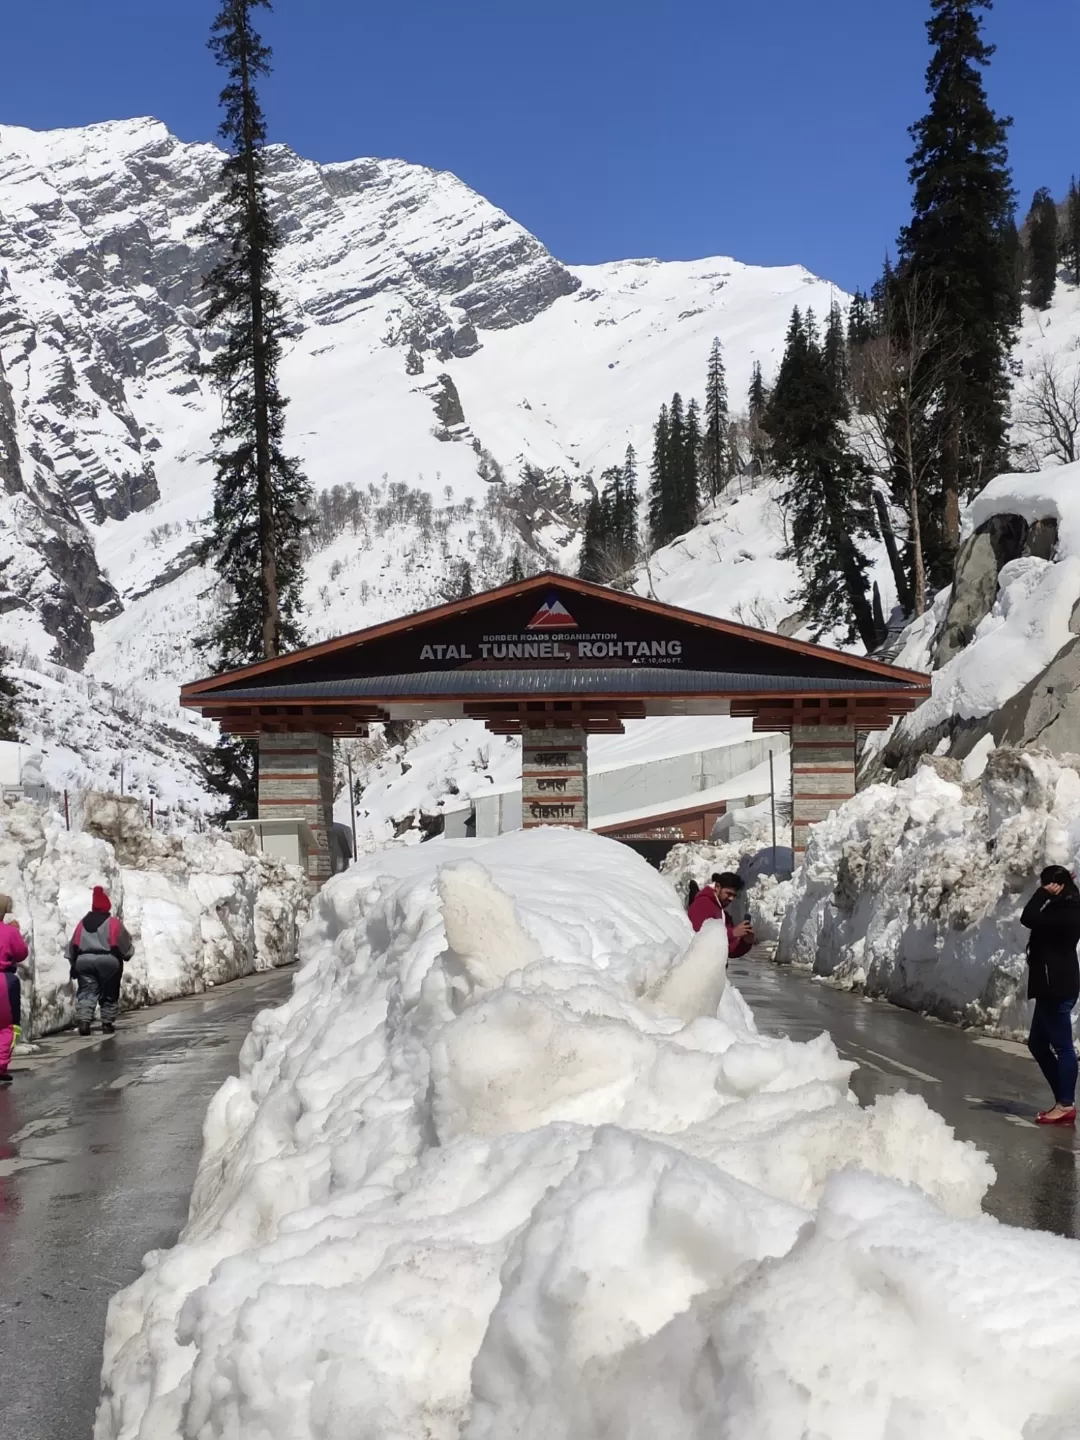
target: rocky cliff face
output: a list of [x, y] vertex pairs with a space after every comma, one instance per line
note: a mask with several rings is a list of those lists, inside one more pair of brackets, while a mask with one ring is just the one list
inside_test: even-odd
[[[162, 448], [163, 405], [188, 411], [212, 413], [212, 403], [191, 371], [200, 353], [200, 280], [213, 258], [194, 230], [212, 198], [221, 154], [211, 145], [185, 145], [155, 121], [139, 120], [43, 134], [0, 126], [0, 482], [0, 613], [17, 611], [52, 638], [55, 658], [78, 669], [93, 649], [93, 624], [119, 612], [123, 583], [110, 583], [97, 556], [96, 531], [107, 522], [123, 522], [162, 498], [156, 459]], [[286, 238], [280, 280], [294, 307], [294, 336], [336, 325], [378, 307], [382, 343], [443, 361], [476, 352], [480, 332], [524, 324], [581, 283], [527, 232], [455, 179], [398, 161], [364, 160], [322, 167], [280, 146], [271, 152], [270, 185], [276, 217]]]

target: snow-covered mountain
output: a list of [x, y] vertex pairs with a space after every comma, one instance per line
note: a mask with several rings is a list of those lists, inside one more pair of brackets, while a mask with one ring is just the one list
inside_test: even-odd
[[[438, 598], [460, 560], [469, 559], [478, 584], [500, 579], [515, 547], [553, 564], [572, 564], [587, 479], [633, 444], [645, 455], [656, 411], [675, 389], [700, 394], [709, 344], [717, 333], [724, 342], [732, 395], [744, 394], [754, 359], [773, 369], [794, 304], [825, 310], [836, 292], [798, 266], [762, 270], [723, 258], [675, 264], [643, 260], [581, 268], [562, 265], [539, 241], [455, 177], [392, 159], [319, 165], [278, 146], [270, 154], [270, 191], [285, 240], [278, 271], [294, 324], [283, 379], [290, 398], [289, 441], [324, 500], [325, 522], [308, 566], [308, 622], [313, 637], [373, 622]], [[194, 232], [212, 197], [221, 154], [211, 145], [183, 143], [152, 119], [41, 133], [0, 125], [0, 637], [15, 654], [20, 676], [63, 687], [74, 670], [86, 674], [75, 703], [89, 730], [124, 697], [127, 740], [138, 751], [145, 726], [198, 741], [208, 732], [175, 710], [176, 687], [198, 668], [190, 644], [212, 599], [212, 577], [192, 568], [192, 545], [210, 505], [211, 471], [202, 463], [219, 408], [191, 367], [200, 354], [199, 282], [213, 258]], [[102, 782], [101, 753], [117, 751], [113, 738], [65, 748], [46, 733], [51, 778]]]

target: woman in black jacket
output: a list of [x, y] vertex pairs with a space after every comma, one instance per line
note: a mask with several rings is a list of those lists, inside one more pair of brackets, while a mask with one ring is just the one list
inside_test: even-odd
[[1038, 1124], [1075, 1125], [1078, 1064], [1073, 1041], [1071, 1015], [1080, 994], [1080, 963], [1076, 952], [1080, 937], [1080, 891], [1069, 871], [1060, 866], [1049, 866], [1041, 873], [1039, 888], [1022, 911], [1020, 922], [1031, 931], [1027, 949], [1029, 975], [1028, 997], [1035, 1002], [1028, 1047], [1050, 1085], [1056, 1102], [1052, 1109], [1038, 1114]]

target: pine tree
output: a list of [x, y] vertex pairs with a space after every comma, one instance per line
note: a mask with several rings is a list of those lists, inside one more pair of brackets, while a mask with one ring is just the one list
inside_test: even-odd
[[524, 565], [522, 561], [520, 549], [515, 546], [510, 562], [507, 575], [507, 583], [517, 583], [523, 581], [525, 577]]
[[602, 496], [599, 492], [594, 492], [586, 511], [578, 569], [578, 578], [598, 583], [602, 583], [602, 561], [605, 527]]
[[770, 441], [765, 423], [768, 403], [768, 394], [765, 388], [760, 361], [754, 360], [751, 381], [748, 393], [748, 427], [751, 464], [755, 473], [760, 475], [768, 468]]
[[457, 599], [466, 599], [474, 595], [474, 587], [471, 564], [466, 559], [461, 565], [459, 572], [458, 589]]
[[1066, 215], [1061, 247], [1062, 255], [1072, 270], [1073, 283], [1080, 287], [1080, 187], [1074, 175], [1070, 183], [1066, 208]]
[[0, 741], [17, 741], [19, 737], [19, 689], [7, 672], [10, 661], [10, 654], [0, 646]]
[[847, 329], [847, 341], [849, 352], [855, 351], [870, 340], [874, 334], [873, 315], [869, 298], [862, 290], [857, 290], [854, 295], [848, 312]]
[[857, 540], [873, 531], [869, 483], [865, 468], [850, 448], [846, 426], [849, 415], [847, 399], [830, 372], [811, 314], [803, 317], [796, 308], [789, 326], [784, 356], [766, 415], [766, 426], [772, 438], [774, 464], [789, 480], [782, 497], [790, 527], [789, 555], [798, 564], [801, 582], [798, 597], [817, 637], [839, 627], [848, 640], [858, 636], [869, 651], [880, 641], [871, 603], [867, 559]]
[[823, 350], [823, 359], [830, 381], [840, 394], [847, 396], [850, 392], [847, 350], [843, 316], [838, 304], [835, 302], [831, 305], [828, 319]]
[[1009, 121], [998, 118], [987, 101], [981, 71], [988, 65], [994, 50], [982, 40], [980, 11], [989, 9], [991, 0], [932, 0], [927, 30], [934, 52], [927, 71], [928, 113], [910, 129], [916, 147], [909, 162], [914, 214], [901, 236], [901, 273], [927, 281], [934, 301], [942, 306], [943, 331], [959, 348], [959, 362], [951, 368], [937, 402], [945, 407], [950, 422], [940, 458], [941, 487], [935, 508], [941, 517], [931, 568], [939, 582], [949, 575], [959, 538], [960, 504], [1006, 463], [1009, 398], [1008, 356], [1014, 336], [1015, 302], [1006, 231], [1014, 209], [1006, 143]]
[[671, 535], [668, 528], [670, 521], [670, 463], [671, 455], [669, 410], [665, 403], [661, 408], [654, 430], [653, 456], [650, 471], [650, 484], [648, 500], [648, 517], [651, 545], [655, 548], [666, 544]]
[[728, 448], [728, 396], [720, 339], [713, 340], [707, 368], [704, 413], [704, 432], [702, 450], [702, 478], [705, 494], [714, 500], [721, 492], [732, 474], [731, 458]]
[[702, 439], [699, 405], [692, 397], [687, 407], [683, 433], [682, 450], [678, 489], [678, 514], [677, 533], [682, 534], [693, 528], [697, 523], [700, 500], [700, 460]]
[[[208, 303], [203, 319], [204, 329], [221, 343], [205, 370], [222, 399], [222, 424], [213, 437], [215, 486], [212, 522], [202, 553], [224, 582], [226, 600], [200, 644], [223, 669], [274, 656], [301, 643], [299, 622], [303, 543], [311, 494], [297, 463], [283, 451], [285, 401], [276, 377], [287, 323], [273, 280], [273, 260], [282, 240], [269, 212], [265, 183], [266, 125], [254, 85], [269, 73], [271, 53], [252, 25], [252, 11], [270, 7], [269, 0], [223, 0], [208, 45], [229, 78], [220, 98], [225, 113], [219, 132], [229, 152], [220, 172], [222, 192], [200, 230], [222, 257], [202, 284]], [[253, 744], [223, 740], [224, 752], [212, 764], [215, 780], [233, 800], [233, 813], [251, 805], [254, 791]]]
[[1026, 257], [1022, 240], [1014, 216], [1010, 216], [1003, 227], [1002, 233], [1005, 252], [1005, 262], [1008, 278], [1010, 306], [1013, 326], [1019, 326], [1022, 318], [1022, 309], [1026, 280]]
[[638, 481], [636, 453], [632, 445], [627, 444], [622, 471], [622, 507], [618, 517], [617, 538], [628, 568], [637, 562], [639, 553], [638, 526]]
[[1027, 273], [1029, 302], [1036, 309], [1048, 309], [1056, 285], [1058, 262], [1058, 228], [1057, 207], [1048, 189], [1040, 188], [1035, 192], [1027, 219]]

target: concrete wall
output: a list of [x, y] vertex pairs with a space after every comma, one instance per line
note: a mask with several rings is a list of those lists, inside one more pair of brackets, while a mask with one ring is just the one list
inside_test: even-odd
[[749, 740], [725, 746], [589, 774], [589, 813], [593, 821], [606, 814], [616, 814], [664, 803], [718, 786], [767, 762], [770, 748], [777, 757], [788, 752], [789, 744], [787, 735], [753, 736]]
[[[766, 762], [771, 748], [777, 759], [777, 788], [786, 780], [788, 741], [787, 735], [759, 736], [731, 745], [635, 764], [623, 768], [588, 773], [589, 817], [593, 824], [601, 822], [604, 815], [613, 815], [654, 805], [658, 807], [728, 782]], [[477, 838], [491, 838], [522, 826], [521, 789], [474, 795]]]

